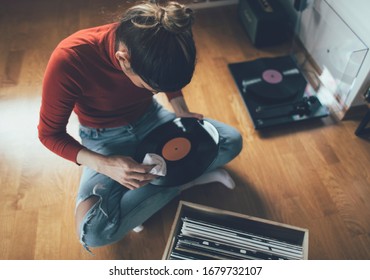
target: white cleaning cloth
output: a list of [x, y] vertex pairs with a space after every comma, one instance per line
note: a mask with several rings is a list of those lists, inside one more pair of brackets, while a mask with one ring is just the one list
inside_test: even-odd
[[166, 167], [166, 163], [164, 159], [160, 156], [156, 154], [151, 153], [147, 153], [144, 158], [143, 163], [144, 164], [150, 165], [154, 165], [156, 166], [152, 168], [149, 173], [156, 175], [163, 176], [165, 176], [167, 171]]

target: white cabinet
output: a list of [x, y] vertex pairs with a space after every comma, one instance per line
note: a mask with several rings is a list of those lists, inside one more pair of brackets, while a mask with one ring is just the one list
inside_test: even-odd
[[334, 96], [341, 104], [344, 110], [364, 103], [363, 94], [370, 85], [370, 57], [369, 53], [370, 39], [370, 1], [364, 0], [355, 0], [351, 1], [339, 0], [317, 0], [312, 2], [310, 6], [301, 13], [301, 22], [298, 34], [300, 39], [308, 52], [321, 69], [326, 71], [332, 77], [331, 81], [330, 90]]

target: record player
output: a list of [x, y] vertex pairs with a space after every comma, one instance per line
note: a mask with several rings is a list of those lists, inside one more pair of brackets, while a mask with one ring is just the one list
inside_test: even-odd
[[[284, 25], [279, 28], [287, 32], [292, 31], [295, 24], [294, 35], [291, 39], [290, 54], [276, 57], [265, 57], [243, 62], [229, 64], [228, 66], [253, 122], [255, 129], [263, 129], [279, 125], [287, 124], [321, 118], [328, 116], [330, 111], [326, 105], [322, 103], [324, 99], [318, 93], [322, 83], [316, 84], [314, 90], [309, 81], [315, 81], [315, 85], [318, 79], [317, 70], [313, 67], [309, 68], [311, 62], [305, 49], [298, 42], [300, 37], [301, 17], [304, 9], [303, 2], [294, 6], [296, 8], [295, 20], [291, 19], [290, 27]], [[279, 11], [287, 17], [292, 12], [283, 5], [280, 10], [272, 6], [270, 7], [277, 12]], [[257, 2], [262, 3], [265, 1], [250, 1], [246, 0], [242, 3], [252, 3]], [[269, 33], [263, 32], [259, 35], [266, 37], [270, 37]], [[241, 5], [239, 9], [245, 10], [247, 6]], [[308, 80], [307, 78], [313, 76], [316, 78]], [[298, 40], [293, 37], [297, 36]]]
[[[365, 88], [369, 70], [367, 61], [369, 48], [363, 36], [359, 38], [360, 27], [354, 32], [356, 26], [348, 14], [343, 18], [345, 8], [352, 7], [344, 4], [332, 5], [327, 1], [277, 1], [284, 4], [282, 6], [289, 22], [289, 27], [284, 27], [292, 34], [289, 55], [271, 58], [263, 58], [237, 63], [229, 64], [229, 69], [249, 112], [255, 128], [260, 129], [282, 124], [286, 124], [320, 118], [330, 115], [337, 119], [342, 119], [349, 108], [363, 103], [362, 99], [358, 97], [360, 92]], [[247, 16], [243, 11], [247, 10], [249, 15], [257, 12], [250, 6], [238, 6], [239, 16]], [[259, 4], [266, 2], [244, 0], [240, 2]], [[260, 32], [259, 36], [270, 37], [268, 32]], [[254, 47], [259, 48], [250, 37], [249, 38]], [[359, 7], [350, 10], [359, 12]], [[266, 1], [270, 4], [276, 1]], [[254, 24], [248, 27], [254, 29]], [[263, 12], [268, 11], [262, 7]], [[261, 9], [261, 5], [257, 7]]]
[[327, 108], [321, 104], [319, 99], [313, 94], [310, 85], [305, 78], [296, 64], [293, 57], [289, 55], [280, 57], [268, 58], [261, 58], [251, 61], [229, 64], [229, 69], [231, 72], [241, 95], [252, 119], [255, 129], [261, 129], [278, 125], [291, 123], [328, 116], [329, 112]]

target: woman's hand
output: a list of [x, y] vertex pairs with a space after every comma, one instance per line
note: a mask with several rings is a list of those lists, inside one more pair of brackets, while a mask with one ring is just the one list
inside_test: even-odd
[[176, 114], [177, 117], [184, 118], [196, 118], [200, 120], [201, 120], [205, 117], [202, 114], [190, 112], [183, 112]]
[[196, 118], [200, 120], [201, 120], [205, 117], [202, 114], [190, 112], [188, 108], [184, 98], [181, 96], [171, 99], [170, 103], [172, 106], [177, 117], [188, 118]]
[[124, 186], [132, 190], [143, 186], [159, 176], [149, 173], [154, 166], [155, 165], [146, 165], [138, 163], [130, 157], [122, 156], [104, 156], [93, 152], [86, 149], [82, 149], [77, 156], [77, 161], [78, 163], [89, 167], [100, 173], [105, 175], [111, 178], [119, 183]]
[[110, 156], [106, 158], [105, 163], [100, 166], [97, 171], [111, 178], [119, 183], [124, 186], [132, 190], [143, 186], [159, 176], [148, 173], [156, 165], [148, 165], [140, 164], [133, 160], [132, 158], [123, 156]]

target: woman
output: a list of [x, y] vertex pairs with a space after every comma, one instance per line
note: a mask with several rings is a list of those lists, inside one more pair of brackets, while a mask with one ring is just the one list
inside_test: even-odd
[[[50, 150], [62, 157], [84, 167], [80, 183], [76, 206], [76, 227], [81, 242], [86, 248], [105, 245], [118, 241], [130, 230], [140, 225], [182, 191], [191, 186], [212, 181], [220, 181], [231, 188], [234, 184], [226, 171], [217, 168], [227, 163], [239, 153], [242, 145], [240, 134], [233, 128], [213, 120], [208, 120], [218, 129], [220, 136], [220, 150], [216, 159], [204, 175], [185, 185], [171, 188], [152, 185], [149, 183], [157, 177], [150, 173], [153, 166], [135, 162], [132, 158], [139, 142], [154, 128], [177, 117], [187, 117], [204, 118], [201, 114], [189, 112], [183, 97], [181, 89], [190, 82], [194, 71], [196, 56], [196, 51], [191, 29], [193, 21], [193, 11], [180, 4], [171, 2], [164, 6], [150, 3], [141, 4], [128, 9], [120, 22], [82, 30], [63, 40], [53, 52], [45, 72], [39, 126], [39, 140]], [[77, 114], [80, 124], [81, 144], [65, 131], [72, 109]], [[175, 113], [167, 111], [152, 98], [156, 92], [165, 92]]]

